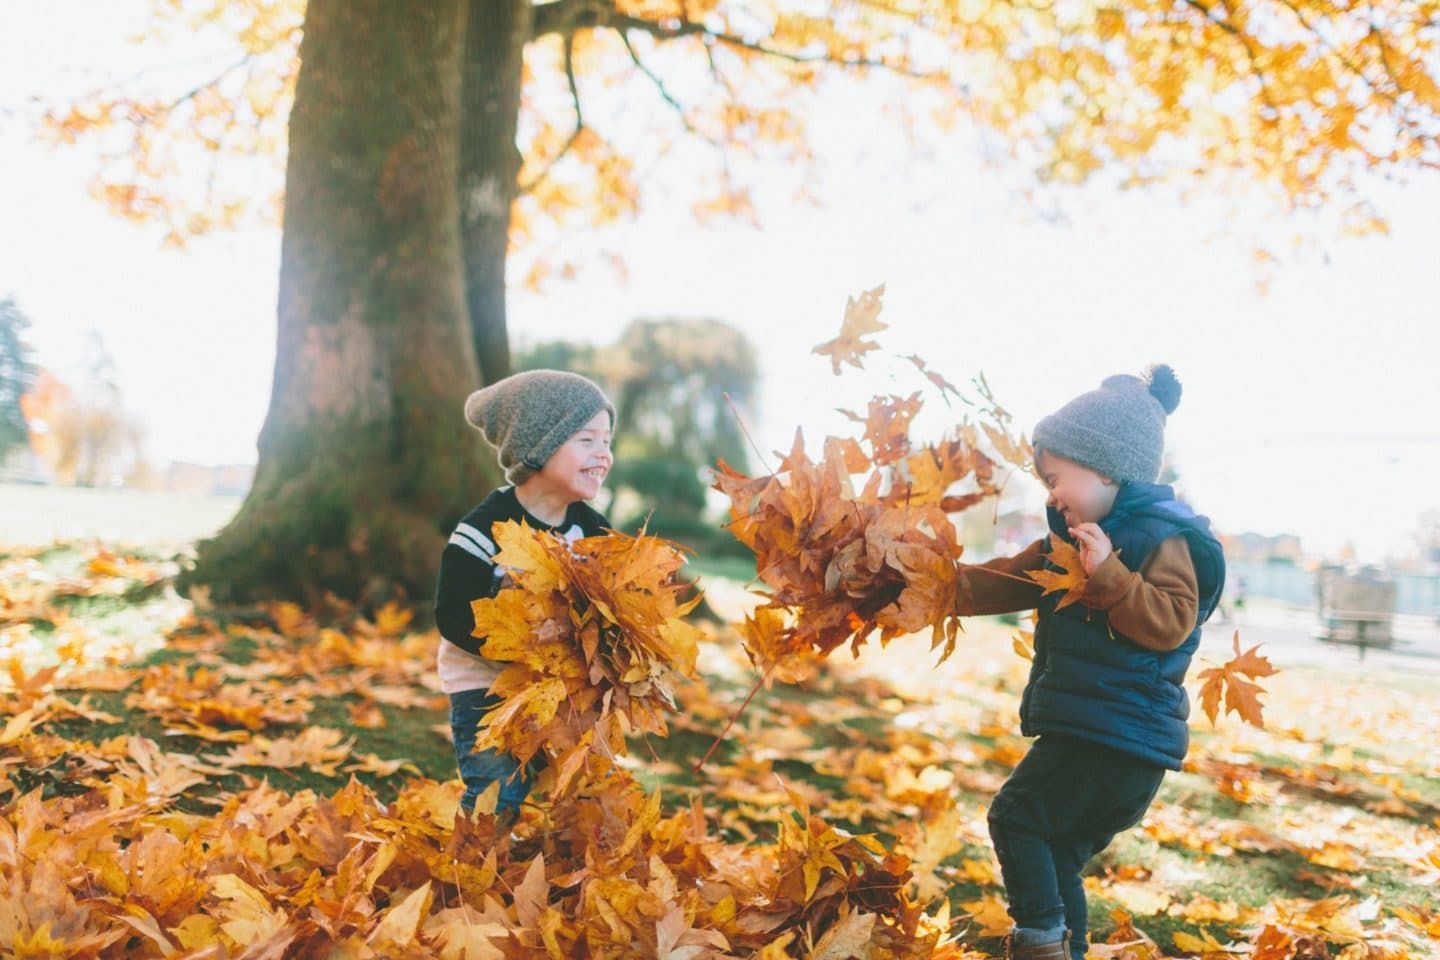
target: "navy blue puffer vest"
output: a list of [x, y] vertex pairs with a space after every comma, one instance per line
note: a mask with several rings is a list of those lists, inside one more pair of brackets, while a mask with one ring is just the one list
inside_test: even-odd
[[[1119, 551], [1118, 558], [1130, 571], [1138, 571], [1161, 541], [1178, 534], [1186, 536], [1197, 575], [1199, 599], [1198, 621], [1186, 640], [1173, 651], [1160, 652], [1144, 649], [1111, 629], [1104, 612], [1076, 603], [1057, 610], [1059, 592], [1044, 597], [1039, 608], [1035, 636], [1035, 654], [1021, 706], [1022, 731], [1027, 737], [1055, 732], [1098, 742], [1164, 767], [1180, 770], [1188, 747], [1189, 700], [1182, 683], [1200, 639], [1200, 627], [1214, 610], [1223, 588], [1225, 568], [1221, 547], [1207, 520], [1176, 499], [1170, 486], [1124, 481], [1110, 513], [1099, 524]], [[1048, 510], [1051, 536], [1073, 542], [1059, 513]]]

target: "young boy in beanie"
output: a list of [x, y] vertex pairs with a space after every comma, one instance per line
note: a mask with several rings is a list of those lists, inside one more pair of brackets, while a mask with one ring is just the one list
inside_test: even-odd
[[[1115, 835], [1141, 821], [1167, 770], [1180, 770], [1188, 747], [1188, 698], [1182, 683], [1200, 638], [1200, 627], [1216, 606], [1224, 581], [1224, 556], [1207, 520], [1176, 499], [1171, 487], [1158, 484], [1166, 419], [1177, 407], [1182, 389], [1170, 367], [1159, 364], [1142, 376], [1114, 375], [1039, 422], [1034, 431], [1037, 473], [1046, 485], [1049, 534], [1015, 556], [961, 567], [956, 608], [961, 616], [1038, 609], [1033, 662], [1020, 707], [1022, 734], [1038, 738], [994, 799], [987, 818], [1015, 925], [1007, 950], [1016, 960], [1083, 960], [1087, 949], [1087, 907], [1081, 873], [1087, 861], [1106, 847]], [[1060, 608], [1058, 593], [1043, 597], [1039, 586], [1021, 582], [1024, 572], [1049, 567], [1049, 545], [1058, 538], [1078, 548], [1088, 583], [1080, 602]]]
[[538, 370], [515, 374], [471, 394], [465, 403], [465, 417], [496, 450], [508, 483], [492, 492], [457, 524], [442, 554], [435, 606], [436, 623], [443, 638], [438, 651], [437, 666], [442, 690], [449, 695], [453, 736], [459, 770], [465, 785], [461, 808], [469, 814], [482, 791], [499, 780], [498, 810], [513, 818], [530, 789], [529, 777], [512, 756], [493, 750], [472, 753], [479, 719], [499, 701], [488, 693], [501, 667], [479, 654], [484, 638], [475, 638], [471, 601], [496, 595], [503, 586], [504, 570], [493, 562], [497, 547], [491, 535], [493, 525], [508, 520], [523, 521], [532, 528], [551, 531], [569, 541], [603, 534], [610, 525], [604, 516], [584, 503], [596, 496], [613, 462], [610, 445], [616, 410], [598, 386], [582, 376], [561, 371]]

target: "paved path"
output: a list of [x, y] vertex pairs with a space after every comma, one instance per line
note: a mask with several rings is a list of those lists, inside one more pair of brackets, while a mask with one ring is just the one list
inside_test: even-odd
[[1233, 620], [1208, 623], [1203, 635], [1201, 655], [1212, 661], [1227, 653], [1235, 630], [1239, 629], [1242, 649], [1263, 643], [1262, 653], [1278, 666], [1310, 665], [1340, 667], [1351, 665], [1366, 672], [1399, 672], [1440, 677], [1440, 627], [1433, 619], [1415, 616], [1397, 616], [1394, 625], [1395, 644], [1391, 649], [1367, 648], [1362, 657], [1360, 649], [1354, 645], [1327, 643], [1315, 639], [1319, 621], [1314, 610], [1266, 604], [1246, 607]]

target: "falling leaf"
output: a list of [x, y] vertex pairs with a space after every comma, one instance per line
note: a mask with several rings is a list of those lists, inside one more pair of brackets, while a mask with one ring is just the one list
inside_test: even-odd
[[1226, 713], [1236, 712], [1246, 724], [1263, 728], [1263, 706], [1259, 699], [1266, 691], [1253, 680], [1273, 675], [1277, 672], [1268, 659], [1256, 653], [1259, 644], [1241, 653], [1238, 630], [1233, 637], [1234, 658], [1219, 666], [1206, 669], [1199, 674], [1201, 681], [1200, 698], [1203, 709], [1213, 726], [1218, 716], [1220, 703], [1223, 695]]
[[847, 363], [858, 369], [862, 367], [862, 355], [879, 348], [877, 344], [862, 338], [885, 329], [889, 326], [878, 319], [882, 306], [881, 299], [885, 290], [882, 285], [847, 300], [844, 319], [839, 336], [815, 347], [812, 352], [830, 358], [834, 374], [839, 375], [842, 364]]
[[942, 397], [945, 397], [948, 404], [948, 396], [961, 397], [959, 390], [941, 374], [936, 371], [930, 369], [925, 360], [919, 354], [912, 354], [905, 357], [934, 385], [940, 390]]

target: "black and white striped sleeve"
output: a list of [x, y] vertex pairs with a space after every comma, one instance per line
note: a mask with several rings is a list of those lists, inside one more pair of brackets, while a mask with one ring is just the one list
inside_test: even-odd
[[493, 557], [497, 551], [497, 547], [487, 535], [471, 524], [461, 521], [450, 537], [448, 543], [477, 558], [489, 565], [493, 566]]
[[497, 552], [494, 542], [475, 525], [462, 521], [451, 535], [442, 555], [435, 602], [435, 620], [442, 637], [469, 652], [478, 655], [483, 639], [472, 636], [474, 621], [471, 605], [473, 600], [496, 595], [499, 578], [496, 574], [493, 556]]

